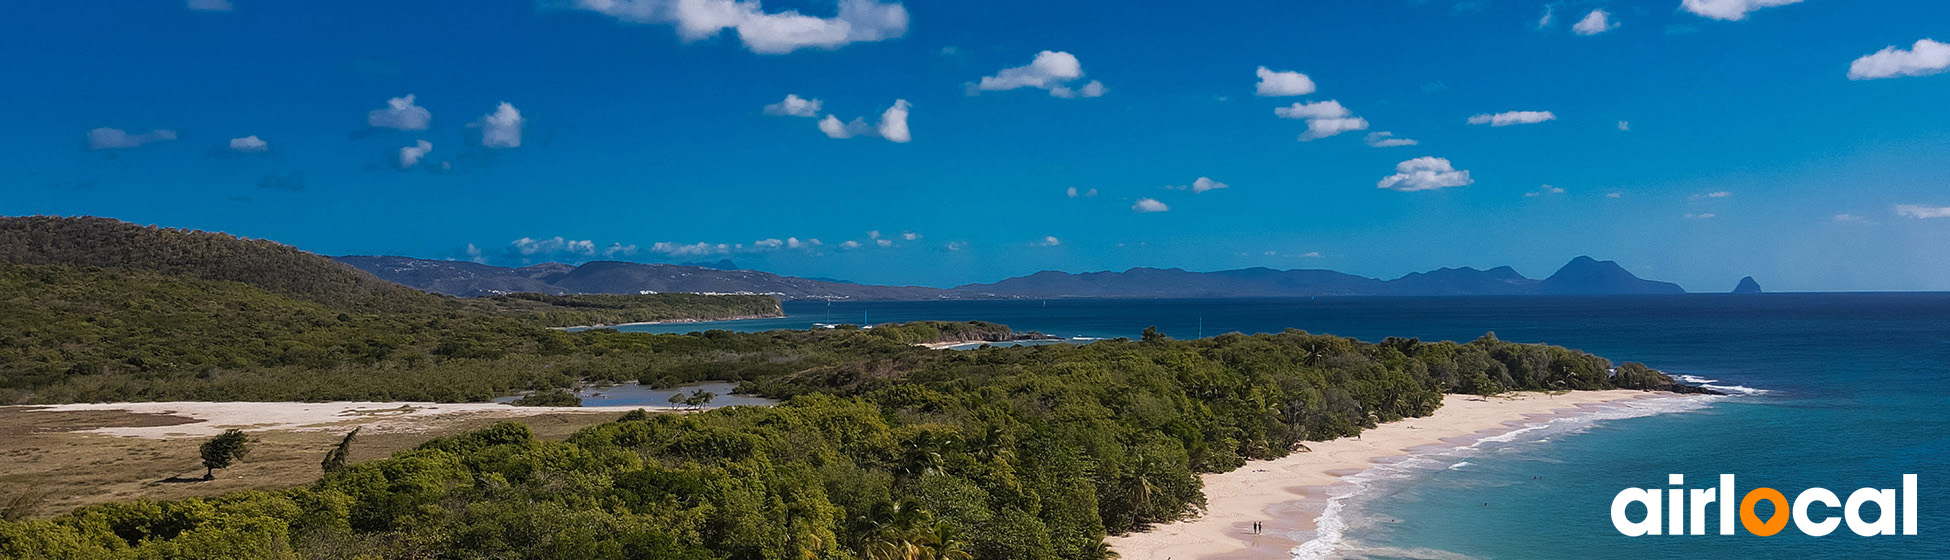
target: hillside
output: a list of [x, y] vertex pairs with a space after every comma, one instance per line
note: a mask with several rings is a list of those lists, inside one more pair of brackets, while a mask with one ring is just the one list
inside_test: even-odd
[[389, 281], [433, 292], [464, 297], [526, 292], [553, 294], [605, 294], [674, 293], [759, 294], [788, 299], [889, 300], [915, 300], [957, 298], [955, 294], [937, 288], [863, 285], [837, 281], [796, 278], [749, 270], [716, 268], [707, 266], [596, 261], [576, 266], [548, 263], [518, 268], [497, 267], [473, 263], [387, 256], [344, 256], [336, 259]]

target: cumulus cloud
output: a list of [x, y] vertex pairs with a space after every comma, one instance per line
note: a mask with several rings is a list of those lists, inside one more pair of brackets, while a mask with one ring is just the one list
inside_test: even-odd
[[651, 251], [671, 256], [697, 256], [726, 254], [732, 251], [732, 246], [727, 244], [713, 244], [700, 242], [691, 244], [683, 244], [668, 242], [657, 242], [651, 246]]
[[1316, 91], [1316, 84], [1305, 74], [1295, 71], [1276, 71], [1264, 66], [1259, 66], [1256, 71], [1258, 79], [1255, 96], [1292, 96], [1307, 95]]
[[820, 111], [823, 104], [821, 100], [801, 98], [795, 94], [789, 94], [781, 102], [768, 105], [764, 107], [764, 114], [775, 116], [812, 117], [816, 117]]
[[1468, 170], [1455, 170], [1450, 161], [1444, 158], [1428, 157], [1420, 157], [1399, 163], [1396, 167], [1396, 174], [1382, 178], [1376, 186], [1381, 189], [1410, 192], [1465, 186], [1473, 183]]
[[1950, 218], [1950, 207], [1936, 207], [1917, 205], [1896, 205], [1895, 212], [1900, 216], [1919, 219]]
[[878, 136], [897, 143], [904, 143], [912, 140], [907, 121], [911, 106], [906, 100], [900, 99], [882, 113], [879, 124], [870, 124], [862, 117], [857, 117], [851, 121], [841, 121], [837, 116], [829, 114], [818, 123], [818, 128], [830, 138], [843, 139], [859, 136]]
[[1579, 35], [1591, 36], [1617, 28], [1618, 24], [1611, 21], [1609, 13], [1602, 9], [1594, 9], [1572, 27], [1573, 31]]
[[921, 239], [923, 237], [921, 234], [913, 232], [904, 232], [901, 234], [901, 238], [908, 241], [913, 241]]
[[1165, 204], [1155, 199], [1149, 198], [1139, 198], [1132, 207], [1133, 211], [1141, 213], [1162, 212], [1168, 211], [1169, 207]]
[[1229, 188], [1228, 184], [1216, 181], [1209, 178], [1200, 176], [1189, 185], [1173, 186], [1167, 186], [1166, 188], [1172, 190], [1189, 190], [1196, 194], [1212, 190]]
[[402, 97], [388, 99], [386, 108], [370, 111], [368, 115], [368, 125], [377, 128], [390, 128], [409, 131], [427, 129], [430, 123], [431, 116], [428, 110], [415, 104], [416, 97], [413, 93]]
[[1061, 51], [1042, 51], [1036, 55], [1028, 65], [1003, 69], [994, 75], [984, 77], [970, 87], [970, 93], [981, 91], [1004, 91], [1022, 88], [1035, 88], [1047, 90], [1052, 96], [1061, 98], [1098, 97], [1105, 93], [1106, 89], [1099, 81], [1092, 81], [1074, 90], [1070, 85], [1084, 76], [1079, 60], [1072, 54]]
[[1092, 197], [1097, 196], [1098, 190], [1093, 188], [1086, 191], [1080, 191], [1075, 187], [1069, 187], [1066, 191], [1067, 196], [1071, 198], [1086, 197]]
[[143, 134], [131, 134], [121, 129], [104, 127], [90, 130], [87, 135], [87, 141], [90, 148], [96, 150], [136, 148], [149, 143], [177, 140], [177, 134], [174, 130], [159, 129]]
[[187, 0], [187, 8], [191, 10], [200, 11], [231, 11], [235, 8], [229, 0]]
[[1688, 219], [1697, 220], [1712, 219], [1717, 217], [1716, 214], [1710, 213], [1689, 213], [1682, 216]]
[[1861, 57], [1852, 62], [1848, 76], [1852, 80], [1863, 80], [1910, 76], [1923, 76], [1943, 72], [1950, 67], [1950, 45], [1929, 39], [1922, 39], [1915, 42], [1910, 50], [1903, 50], [1895, 46], [1890, 46], [1876, 53]]
[[884, 111], [877, 129], [879, 135], [883, 138], [896, 143], [904, 143], [909, 142], [911, 138], [907, 122], [910, 106], [909, 102], [902, 99], [896, 101], [893, 105]]
[[476, 124], [482, 131], [482, 143], [483, 147], [504, 149], [520, 147], [522, 137], [522, 130], [525, 120], [517, 109], [511, 103], [501, 102], [495, 111], [483, 116]]
[[1555, 115], [1549, 111], [1512, 111], [1495, 114], [1480, 114], [1470, 117], [1467, 122], [1473, 125], [1488, 124], [1493, 127], [1500, 127], [1514, 125], [1539, 123], [1556, 119]]
[[1061, 241], [1057, 237], [1051, 236], [1047, 236], [1040, 242], [1036, 244], [1046, 247], [1052, 247], [1061, 245]]
[[399, 157], [398, 161], [399, 165], [402, 169], [411, 168], [419, 164], [426, 154], [433, 149], [433, 144], [425, 140], [418, 140], [414, 146], [402, 147], [399, 152]]
[[1729, 197], [1733, 194], [1729, 191], [1716, 191], [1707, 193], [1691, 195], [1689, 198], [1694, 200], [1714, 198], [1724, 198]]
[[829, 18], [805, 15], [793, 10], [775, 13], [766, 13], [758, 0], [573, 0], [572, 7], [604, 14], [625, 22], [674, 25], [680, 38], [688, 42], [713, 37], [731, 28], [750, 52], [762, 54], [786, 54], [802, 48], [836, 49], [852, 43], [886, 40], [904, 35], [910, 18], [903, 5], [872, 0], [839, 0], [837, 17]]
[[857, 241], [852, 240], [848, 240], [840, 244], [840, 247], [847, 249], [855, 249], [859, 248], [863, 245]]
[[1682, 9], [1704, 17], [1728, 21], [1736, 21], [1744, 19], [1749, 13], [1762, 8], [1781, 6], [1798, 3], [1803, 0], [1682, 0]]
[[586, 256], [593, 256], [597, 252], [594, 242], [590, 240], [571, 240], [558, 236], [553, 238], [539, 239], [524, 237], [510, 243], [510, 249], [516, 253], [525, 256], [545, 256], [559, 253]]
[[263, 153], [269, 150], [268, 143], [257, 136], [253, 135], [251, 136], [230, 139], [228, 145], [231, 150], [240, 153]]
[[1368, 146], [1380, 148], [1388, 147], [1411, 146], [1419, 144], [1417, 140], [1395, 137], [1392, 132], [1381, 131], [1368, 134], [1365, 138], [1365, 142]]
[[1618, 130], [1623, 131], [1629, 131], [1631, 130], [1629, 121], [1618, 121], [1617, 126]]
[[1290, 106], [1275, 108], [1276, 117], [1290, 119], [1305, 119], [1309, 129], [1298, 138], [1303, 142], [1333, 136], [1344, 132], [1364, 130], [1370, 126], [1366, 120], [1356, 116], [1336, 100], [1329, 100], [1310, 103], [1295, 103]]

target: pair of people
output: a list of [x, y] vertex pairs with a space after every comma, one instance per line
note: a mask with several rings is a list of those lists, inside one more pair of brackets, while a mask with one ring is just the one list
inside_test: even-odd
[[1252, 530], [1253, 534], [1261, 534], [1263, 531], [1263, 522], [1254, 521], [1252, 525]]

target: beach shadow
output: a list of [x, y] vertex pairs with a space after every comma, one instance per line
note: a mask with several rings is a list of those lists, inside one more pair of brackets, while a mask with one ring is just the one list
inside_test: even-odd
[[188, 483], [207, 482], [211, 480], [199, 476], [187, 477], [177, 476], [172, 476], [157, 482], [165, 484]]

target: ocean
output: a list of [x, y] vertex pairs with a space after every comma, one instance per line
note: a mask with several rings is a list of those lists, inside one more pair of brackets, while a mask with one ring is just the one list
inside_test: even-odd
[[[625, 330], [676, 332], [715, 328], [758, 330], [811, 327], [816, 323], [879, 323], [918, 320], [983, 320], [1075, 339], [1134, 337], [1147, 325], [1179, 338], [1298, 329], [1372, 340], [1395, 336], [1468, 341], [1493, 330], [1502, 340], [1550, 343], [1584, 350], [1618, 361], [1636, 361], [1735, 393], [1724, 399], [1608, 411], [1560, 420], [1460, 448], [1438, 448], [1357, 475], [1333, 491], [1337, 498], [1299, 556], [1371, 558], [1858, 558], [1950, 558], [1950, 525], [1940, 510], [1950, 501], [1950, 370], [1950, 293], [1616, 296], [876, 302], [790, 302], [782, 319], [630, 327]], [[1845, 498], [1857, 488], [1899, 489], [1903, 474], [1919, 475], [1918, 535], [1858, 537], [1845, 526], [1822, 538], [1803, 535], [1792, 526], [1772, 537], [1718, 535], [1715, 516], [1704, 536], [1623, 536], [1610, 523], [1611, 499], [1624, 488], [1667, 489], [1668, 474], [1684, 474], [1689, 489], [1713, 487], [1720, 474], [1736, 474], [1739, 493], [1761, 487], [1779, 488], [1790, 500], [1805, 488], [1824, 487]], [[1841, 509], [1816, 507], [1814, 517], [1841, 516]]]

